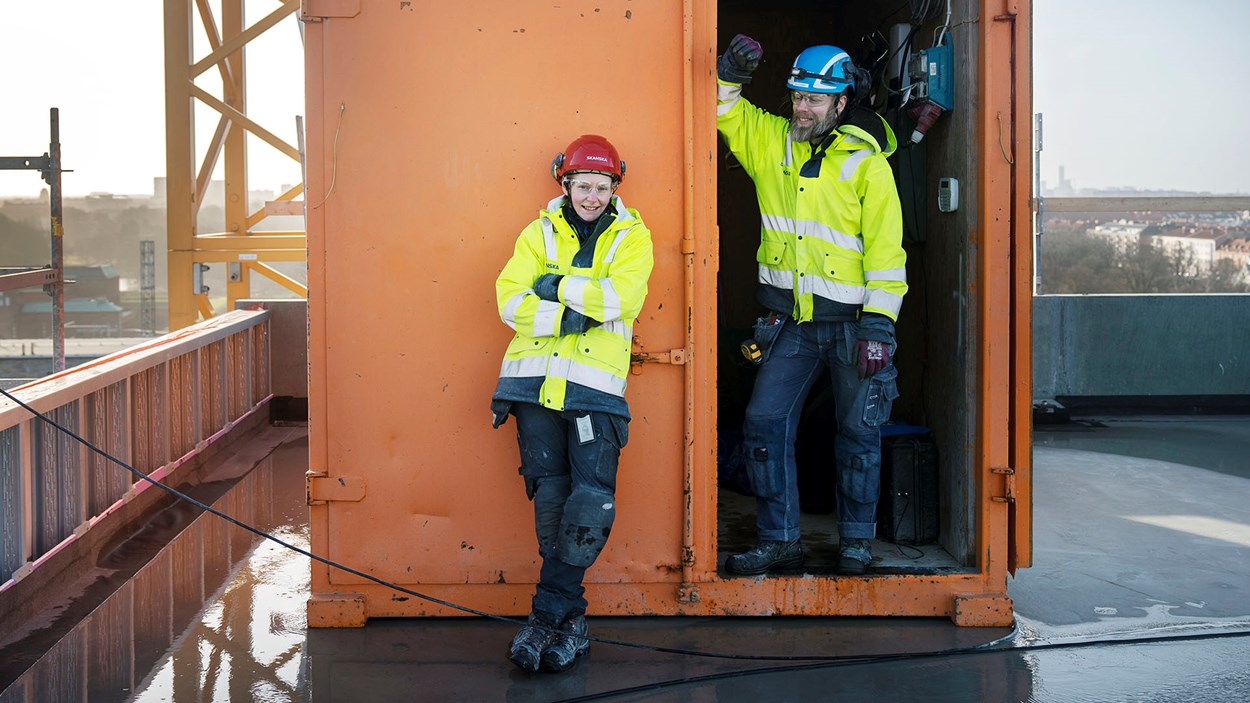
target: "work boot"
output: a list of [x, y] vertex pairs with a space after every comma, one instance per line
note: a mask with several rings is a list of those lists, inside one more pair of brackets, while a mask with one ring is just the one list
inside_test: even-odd
[[587, 632], [587, 624], [583, 614], [566, 619], [560, 626], [558, 632], [546, 649], [542, 652], [541, 661], [542, 670], [550, 672], [563, 672], [570, 668], [575, 662], [576, 658], [587, 653], [589, 648], [589, 641], [585, 636]]
[[520, 669], [532, 673], [538, 671], [541, 657], [543, 652], [552, 641], [555, 636], [555, 623], [550, 622], [532, 612], [527, 619], [527, 624], [521, 628], [511, 641], [508, 656], [509, 660]]
[[776, 569], [800, 569], [804, 563], [804, 555], [802, 547], [798, 540], [786, 542], [780, 541], [762, 540], [752, 549], [744, 553], [732, 555], [726, 562], [726, 570], [732, 574], [743, 575], [757, 575]]
[[844, 538], [841, 542], [837, 570], [839, 574], [848, 575], [863, 575], [868, 565], [872, 560], [869, 540], [860, 538]]

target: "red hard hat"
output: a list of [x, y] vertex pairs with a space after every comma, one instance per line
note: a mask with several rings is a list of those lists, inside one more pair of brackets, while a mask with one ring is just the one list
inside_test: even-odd
[[615, 183], [621, 181], [625, 171], [625, 163], [620, 160], [617, 150], [606, 138], [598, 135], [582, 135], [569, 144], [564, 152], [556, 155], [551, 164], [552, 176], [560, 183], [566, 174], [581, 172], [591, 172], [610, 176]]

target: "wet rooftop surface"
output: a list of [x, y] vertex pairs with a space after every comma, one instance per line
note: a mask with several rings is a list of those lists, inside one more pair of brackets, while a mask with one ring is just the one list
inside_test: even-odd
[[[1016, 629], [957, 628], [945, 619], [822, 618], [591, 618], [592, 636], [662, 647], [734, 654], [839, 657], [837, 661], [773, 661], [695, 657], [599, 643], [570, 673], [524, 675], [503, 658], [515, 624], [475, 619], [375, 619], [361, 629], [307, 630], [303, 614], [309, 585], [307, 559], [268, 542], [253, 546], [249, 536], [211, 516], [201, 517], [0, 695], [0, 703], [52, 700], [223, 701], [560, 701], [564, 700], [665, 701], [918, 700], [943, 701], [1250, 701], [1250, 418], [1241, 417], [1089, 418], [1075, 424], [1036, 428], [1034, 436], [1035, 564], [1009, 583], [1018, 618]], [[217, 503], [228, 513], [243, 515], [295, 544], [308, 545], [303, 485], [307, 441], [298, 432]], [[203, 589], [179, 589], [180, 575], [200, 564]]]

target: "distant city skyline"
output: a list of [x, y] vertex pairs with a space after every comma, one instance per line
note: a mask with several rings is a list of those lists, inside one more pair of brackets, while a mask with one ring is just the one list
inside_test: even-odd
[[[42, 0], [36, 3], [6, 3], [0, 23], [0, 89], [6, 103], [0, 114], [0, 156], [38, 156], [49, 150], [48, 108], [59, 107], [64, 168], [75, 170], [63, 175], [62, 184], [67, 197], [102, 192], [124, 195], [152, 194], [154, 178], [165, 176], [164, 67], [163, 3], [153, 1], [112, 3], [84, 0]], [[293, 14], [246, 46], [248, 116], [292, 145], [297, 143], [295, 116], [303, 113], [303, 61], [298, 21]], [[248, 138], [249, 189], [275, 190], [301, 181], [299, 164], [250, 134]], [[34, 197], [46, 185], [35, 171], [0, 171], [0, 196]], [[217, 124], [219, 114], [197, 102], [195, 111], [196, 143], [201, 155]], [[278, 8], [277, 2], [244, 2], [247, 26]], [[220, 95], [220, 76], [209, 70], [195, 81], [210, 92]], [[207, 55], [207, 40], [196, 24], [194, 56]], [[214, 178], [222, 178], [221, 159]]]
[[1066, 177], [1075, 188], [1203, 191], [1222, 194], [1250, 194], [1250, 170], [1243, 165], [1250, 153], [1250, 131], [1243, 127], [1250, 110], [1250, 98], [1237, 76], [1237, 68], [1250, 64], [1250, 45], [1244, 38], [1245, 27], [1250, 26], [1250, 4], [1244, 0], [1195, 0], [1181, 4], [1166, 0], [1035, 0], [1033, 4], [1034, 32], [1034, 110], [1043, 114], [1044, 127], [1041, 177], [1049, 183], [1058, 183], [1058, 166], [1065, 165]]
[[[1060, 164], [1075, 189], [1127, 189], [1250, 194], [1250, 171], [1241, 164], [1250, 154], [1250, 132], [1241, 125], [1250, 113], [1250, 94], [1242, 90], [1231, 69], [1250, 64], [1250, 44], [1240, 35], [1250, 23], [1250, 3], [1243, 0], [1195, 0], [1182, 6], [1163, 0], [1034, 0], [1034, 108], [1045, 119], [1041, 177], [1049, 184], [1057, 183]], [[150, 194], [154, 177], [164, 176], [163, 19], [160, 3], [101, 3], [84, 0], [48, 0], [6, 6], [0, 29], [0, 94], [7, 100], [0, 117], [0, 156], [38, 156], [48, 149], [48, 107], [60, 107], [64, 167], [75, 170], [62, 178], [66, 196], [83, 196], [98, 192], [128, 195]], [[303, 112], [303, 69], [298, 21], [291, 16], [248, 46], [248, 115], [294, 145], [296, 115]], [[300, 181], [298, 163], [249, 136], [249, 189], [274, 189]], [[45, 185], [34, 170], [0, 172], [0, 196], [35, 197]], [[196, 105], [197, 144], [202, 150], [216, 124], [216, 112]], [[275, 9], [275, 4], [247, 3], [248, 25]], [[210, 70], [198, 82], [215, 93], [220, 81]], [[196, 32], [196, 56], [207, 53], [203, 32]], [[48, 38], [54, 36], [60, 48], [49, 51]]]

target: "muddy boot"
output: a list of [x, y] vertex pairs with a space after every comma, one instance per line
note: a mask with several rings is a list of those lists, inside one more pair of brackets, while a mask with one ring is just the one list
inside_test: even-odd
[[799, 540], [787, 542], [763, 540], [748, 552], [733, 555], [726, 561], [726, 570], [730, 573], [740, 575], [756, 575], [779, 569], [800, 569], [804, 563], [804, 554]]
[[861, 575], [865, 573], [867, 567], [872, 560], [869, 540], [858, 538], [846, 538], [841, 541], [837, 570], [840, 575]]
[[532, 673], [538, 671], [542, 654], [554, 637], [555, 623], [549, 622], [532, 612], [527, 619], [527, 624], [521, 628], [511, 641], [508, 656], [509, 660], [520, 669]]
[[576, 658], [586, 654], [589, 648], [589, 641], [584, 637], [587, 633], [587, 624], [584, 615], [579, 615], [565, 620], [559, 627], [559, 632], [543, 652], [541, 658], [541, 669], [550, 672], [563, 672], [570, 668], [575, 662]]

